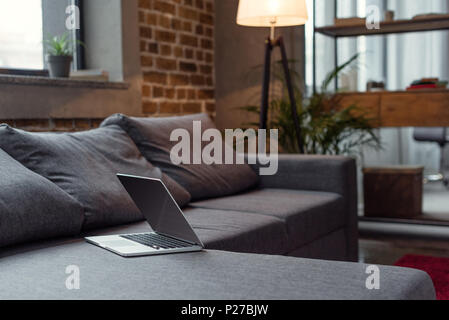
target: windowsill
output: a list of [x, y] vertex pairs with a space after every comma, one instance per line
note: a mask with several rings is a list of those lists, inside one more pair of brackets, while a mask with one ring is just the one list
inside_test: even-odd
[[130, 85], [126, 82], [94, 81], [96, 80], [81, 80], [65, 78], [53, 78], [34, 76], [1, 75], [0, 76], [0, 84], [18, 85], [37, 86], [65, 87], [72, 88], [81, 88], [104, 89], [127, 90]]

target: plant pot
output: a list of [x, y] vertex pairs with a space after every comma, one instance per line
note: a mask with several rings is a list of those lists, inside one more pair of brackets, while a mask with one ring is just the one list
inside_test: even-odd
[[50, 77], [55, 78], [68, 78], [70, 74], [71, 64], [73, 60], [73, 56], [60, 56], [48, 55], [47, 54], [46, 59], [48, 65]]

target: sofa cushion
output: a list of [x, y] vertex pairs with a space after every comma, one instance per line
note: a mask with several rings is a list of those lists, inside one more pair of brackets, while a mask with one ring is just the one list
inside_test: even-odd
[[345, 226], [344, 204], [341, 196], [332, 193], [312, 192], [283, 189], [260, 189], [237, 195], [190, 203], [192, 207], [222, 210], [238, 211], [274, 217], [280, 219], [285, 223], [290, 241], [290, 251]]
[[31, 171], [12, 158], [2, 150], [0, 150], [0, 247], [31, 241], [60, 236], [72, 236], [80, 233], [83, 220], [83, 208], [78, 202], [54, 184], [43, 177]]
[[[381, 278], [381, 290], [366, 290], [367, 264], [302, 259], [269, 255], [235, 253], [210, 250], [199, 252], [140, 257], [135, 259], [126, 259], [108, 251], [87, 243], [82, 238], [74, 241], [49, 244], [38, 250], [28, 247], [18, 252], [3, 255], [0, 276], [0, 299], [31, 299], [50, 299], [103, 300], [118, 299], [136, 300], [149, 299], [160, 300], [164, 299], [199, 300], [302, 300], [313, 299], [352, 300], [435, 299], [435, 290], [430, 277], [423, 271], [397, 267], [379, 266]], [[81, 290], [67, 290], [64, 282], [68, 276], [64, 272], [68, 265], [77, 265], [81, 271]], [[169, 319], [181, 318], [177, 309]]]
[[13, 157], [31, 170], [49, 179], [81, 203], [85, 212], [84, 229], [89, 229], [108, 226], [141, 220], [143, 217], [116, 177], [116, 173], [120, 173], [159, 178], [163, 180], [181, 205], [186, 204], [191, 196], [179, 185], [145, 160], [132, 141], [120, 127], [114, 126], [76, 133], [31, 133], [20, 130], [14, 129], [6, 125], [0, 125], [0, 147]]
[[[223, 165], [215, 164], [211, 165], [201, 164], [183, 164], [177, 165], [172, 162], [170, 158], [170, 151], [178, 142], [170, 141], [170, 136], [173, 130], [181, 128], [185, 129], [190, 132], [190, 137], [193, 138], [193, 121], [201, 121], [202, 129], [203, 132], [208, 129], [216, 129], [210, 118], [205, 114], [200, 114], [182, 117], [160, 118], [133, 118], [118, 114], [110, 117], [103, 122], [102, 126], [107, 126], [113, 124], [121, 126], [130, 136], [134, 141], [144, 156], [152, 163], [183, 186], [192, 195], [192, 199], [202, 199], [234, 194], [250, 188], [258, 183], [258, 177], [254, 171], [246, 164], [240, 165]], [[203, 142], [202, 144], [203, 148], [209, 142]], [[225, 144], [225, 148], [229, 148]]]

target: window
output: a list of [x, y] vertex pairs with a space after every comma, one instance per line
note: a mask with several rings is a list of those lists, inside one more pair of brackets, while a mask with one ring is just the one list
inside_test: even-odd
[[15, 0], [13, 1], [0, 1], [0, 68], [29, 69], [44, 69], [43, 46], [43, 37], [42, 0]]
[[0, 2], [0, 69], [31, 70], [43, 70], [46, 66], [44, 57], [45, 53], [44, 39], [50, 36], [60, 35], [67, 33], [72, 41], [76, 49], [74, 53], [74, 61], [73, 65], [74, 69], [82, 69], [84, 62], [82, 48], [76, 40], [83, 41], [81, 24], [78, 29], [68, 30], [66, 26], [66, 22], [70, 14], [74, 14], [72, 9], [68, 11], [69, 6], [76, 6], [79, 10], [74, 11], [79, 15], [79, 22], [82, 24], [81, 20], [82, 0], [67, 0], [63, 1], [45, 0], [4, 0]]

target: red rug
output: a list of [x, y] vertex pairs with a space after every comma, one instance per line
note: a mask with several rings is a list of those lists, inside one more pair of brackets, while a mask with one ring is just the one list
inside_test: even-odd
[[449, 300], [449, 258], [442, 258], [425, 256], [413, 255], [406, 255], [394, 264], [397, 266], [418, 269], [427, 272], [432, 279], [435, 287], [438, 300]]

